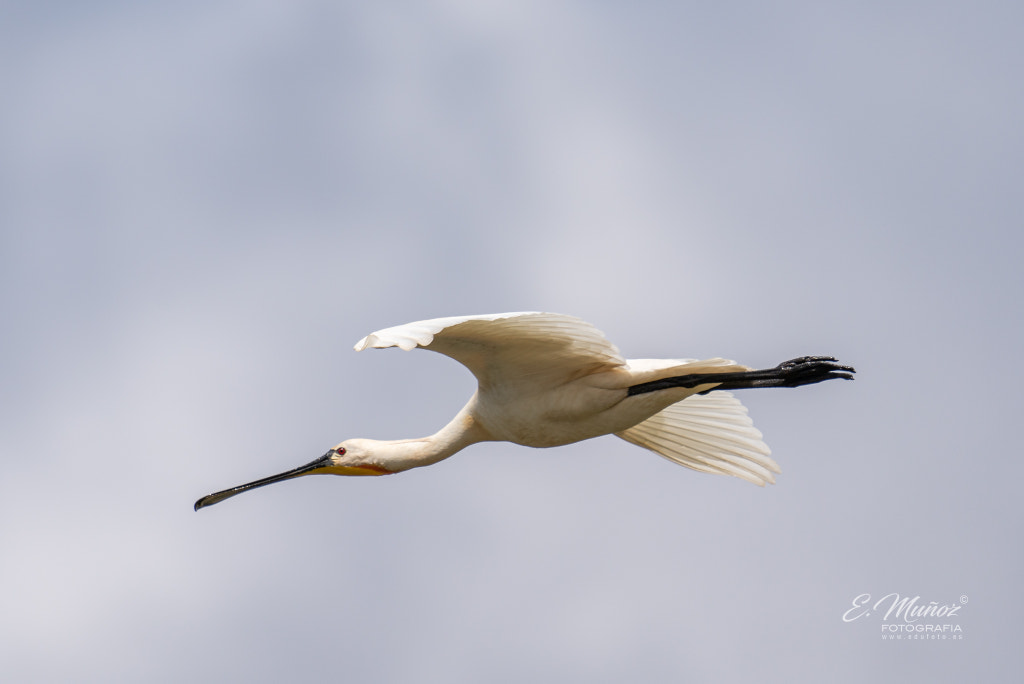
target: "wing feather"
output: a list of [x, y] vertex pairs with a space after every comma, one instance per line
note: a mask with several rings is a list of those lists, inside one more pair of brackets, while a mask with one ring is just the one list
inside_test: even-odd
[[770, 450], [762, 440], [762, 435], [753, 425], [745, 407], [729, 392], [716, 392], [708, 395], [694, 395], [674, 404], [635, 426], [615, 434], [623, 439], [653, 451], [679, 464], [699, 471], [732, 475], [759, 485], [774, 483], [774, 474], [782, 471], [770, 455]]
[[430, 319], [384, 329], [366, 336], [355, 345], [355, 349], [397, 347], [408, 351], [418, 346], [447, 355], [469, 368], [481, 384], [515, 383], [526, 379], [538, 386], [548, 383], [564, 382], [585, 374], [625, 367], [625, 362], [617, 348], [594, 326], [577, 318], [565, 315], [539, 312], [509, 313]]

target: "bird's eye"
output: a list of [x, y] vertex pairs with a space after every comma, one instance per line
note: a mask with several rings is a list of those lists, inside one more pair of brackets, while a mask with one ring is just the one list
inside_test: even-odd
[[335, 453], [339, 456], [344, 455], [346, 452], [345, 448], [341, 447], [334, 449]]

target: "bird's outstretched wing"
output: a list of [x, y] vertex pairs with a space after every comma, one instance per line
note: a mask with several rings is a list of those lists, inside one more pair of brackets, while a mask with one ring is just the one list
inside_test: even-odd
[[615, 434], [623, 439], [653, 451], [681, 465], [700, 471], [735, 476], [762, 486], [767, 483], [774, 483], [774, 473], [782, 472], [776, 462], [770, 458], [770, 450], [762, 440], [762, 435], [753, 425], [745, 407], [730, 392], [720, 391], [705, 395], [694, 395], [674, 404], [635, 426]]
[[482, 386], [526, 381], [538, 384], [549, 382], [563, 382], [592, 373], [625, 367], [625, 362], [616, 347], [608, 341], [598, 329], [583, 320], [566, 315], [536, 312], [520, 312], [432, 319], [415, 322], [374, 332], [358, 342], [354, 349], [399, 347], [407, 351], [418, 346], [447, 355], [469, 368]]

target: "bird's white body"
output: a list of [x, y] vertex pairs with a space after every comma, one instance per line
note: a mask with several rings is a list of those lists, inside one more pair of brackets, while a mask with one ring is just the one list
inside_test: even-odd
[[769, 370], [755, 371], [725, 359], [628, 360], [592, 325], [570, 316], [535, 311], [432, 319], [380, 330], [360, 340], [354, 349], [397, 347], [406, 350], [420, 347], [446, 355], [465, 365], [479, 381], [477, 390], [457, 416], [436, 434], [424, 438], [387, 441], [352, 439], [343, 441], [320, 458], [299, 468], [204, 497], [195, 503], [196, 510], [257, 487], [309, 474], [384, 475], [436, 463], [474, 443], [501, 440], [531, 447], [553, 447], [611, 434], [653, 451], [677, 463], [700, 471], [732, 475], [760, 485], [773, 482], [779, 469], [743, 407], [725, 388], [796, 386], [837, 378], [851, 379], [854, 370], [830, 357], [800, 357]]
[[[613, 433], [684, 465], [705, 471], [736, 475], [761, 485], [772, 481], [779, 470], [739, 401], [726, 392], [703, 396], [697, 393], [714, 388], [715, 384], [682, 387], [630, 396], [627, 388], [644, 382], [693, 373], [743, 371], [749, 368], [724, 359], [627, 360], [595, 327], [579, 319], [565, 315], [535, 312], [510, 313], [433, 319], [380, 330], [360, 340], [354, 349], [397, 347], [408, 350], [418, 346], [447, 355], [468, 367], [478, 380], [478, 390], [454, 420], [437, 434], [424, 439], [374, 443], [372, 464], [391, 471], [435, 462], [475, 442], [497, 440], [533, 447], [559, 446]], [[371, 450], [367, 440], [358, 440], [357, 448]]]

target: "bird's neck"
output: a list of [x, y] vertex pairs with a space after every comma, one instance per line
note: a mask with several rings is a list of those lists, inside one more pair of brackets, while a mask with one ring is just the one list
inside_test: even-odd
[[378, 450], [379, 464], [391, 472], [399, 472], [436, 463], [475, 443], [492, 439], [488, 432], [478, 423], [473, 411], [476, 401], [476, 394], [449, 424], [433, 435], [423, 438], [381, 442]]

